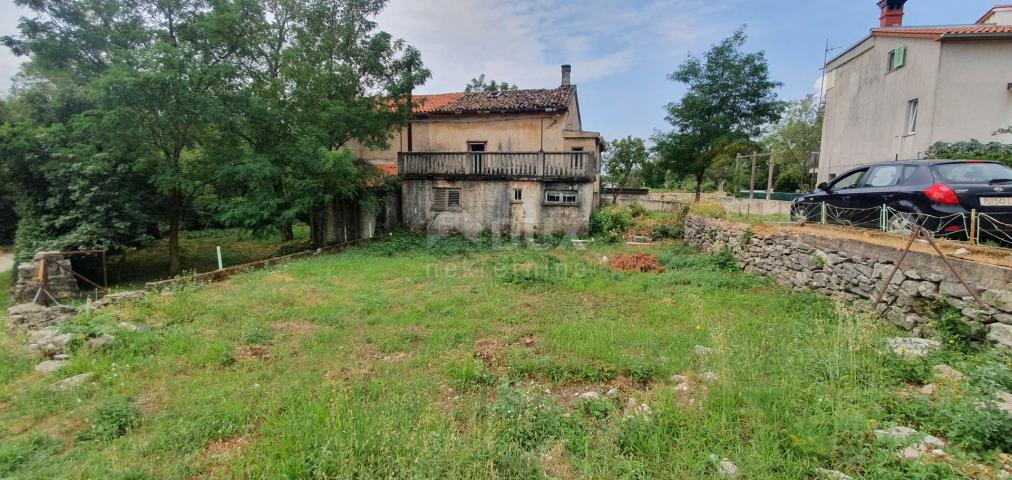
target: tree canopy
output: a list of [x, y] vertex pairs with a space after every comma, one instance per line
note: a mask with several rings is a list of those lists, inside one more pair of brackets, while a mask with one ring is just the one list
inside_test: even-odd
[[775, 190], [792, 192], [812, 190], [815, 186], [815, 176], [812, 172], [815, 167], [812, 154], [820, 151], [822, 130], [822, 111], [813, 95], [809, 95], [804, 98], [790, 103], [780, 121], [772, 125], [762, 142], [767, 151], [775, 150]]
[[391, 131], [409, 121], [411, 90], [429, 77], [417, 50], [377, 28], [371, 18], [383, 9], [387, 0], [249, 0], [218, 2], [195, 0], [112, 0], [97, 2], [15, 0], [37, 16], [21, 20], [19, 35], [1, 39], [15, 54], [28, 56], [0, 131], [0, 169], [16, 173], [13, 196], [22, 220], [18, 235], [19, 249], [28, 254], [43, 248], [130, 248], [164, 232], [169, 238], [171, 272], [179, 272], [178, 231], [198, 213], [213, 214], [215, 221], [259, 231], [285, 231], [295, 220], [313, 224], [332, 201], [368, 201], [369, 168], [356, 163], [347, 147], [352, 141], [368, 147], [385, 147]]
[[608, 149], [603, 159], [603, 167], [619, 189], [625, 189], [634, 169], [641, 168], [648, 162], [648, 150], [642, 138], [629, 136], [625, 138], [611, 141]]
[[742, 51], [747, 38], [743, 27], [731, 36], [714, 45], [708, 52], [701, 56], [692, 55], [668, 77], [672, 81], [684, 84], [688, 89], [682, 99], [667, 106], [667, 120], [674, 129], [655, 135], [656, 150], [669, 170], [680, 176], [689, 176], [695, 180], [695, 193], [698, 201], [707, 171], [719, 158], [728, 156], [742, 150], [744, 145], [762, 133], [762, 126], [779, 121], [785, 104], [777, 98], [776, 89], [782, 84], [770, 78], [767, 60], [763, 52], [746, 53]]
[[491, 92], [510, 90], [516, 90], [518, 89], [517, 85], [506, 82], [498, 82], [495, 80], [486, 81], [486, 75], [483, 73], [477, 77], [472, 79], [465, 88], [465, 93]]

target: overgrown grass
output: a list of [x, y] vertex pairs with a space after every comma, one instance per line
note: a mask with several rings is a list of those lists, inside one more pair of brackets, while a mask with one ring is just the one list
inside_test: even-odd
[[790, 222], [790, 215], [784, 215], [774, 214], [764, 215], [752, 214], [750, 215], [726, 211], [719, 203], [713, 202], [696, 202], [691, 204], [689, 212], [698, 215], [727, 220], [735, 222], [753, 225], [776, 222], [781, 223], [786, 222]]
[[[50, 378], [35, 375], [22, 338], [0, 339], [0, 478], [545, 478], [708, 478], [716, 475], [709, 454], [730, 458], [748, 479], [814, 478], [815, 468], [834, 468], [862, 478], [964, 478], [973, 464], [995, 462], [1001, 431], [993, 411], [978, 414], [972, 405], [989, 392], [1008, 387], [1008, 354], [948, 351], [915, 363], [880, 354], [881, 338], [898, 333], [882, 322], [848, 313], [820, 296], [786, 292], [765, 279], [730, 270], [724, 259], [702, 255], [677, 243], [654, 249], [668, 270], [662, 274], [622, 273], [604, 268], [601, 257], [643, 251], [626, 245], [562, 250], [511, 242], [494, 251], [457, 238], [432, 243], [407, 235], [347, 252], [242, 275], [225, 284], [184, 288], [170, 298], [158, 297], [79, 318], [67, 331], [112, 333], [118, 340], [106, 351], [75, 350], [70, 365]], [[951, 439], [951, 461], [900, 461], [871, 431], [899, 422]], [[898, 395], [912, 383], [924, 382], [932, 364], [944, 360], [968, 375], [965, 387], [948, 389], [938, 400]], [[49, 384], [86, 371], [96, 375], [77, 390], [52, 391]], [[690, 399], [673, 392], [672, 374], [689, 374], [695, 387]], [[129, 332], [115, 327], [121, 321], [151, 325], [151, 332]], [[698, 377], [709, 370], [720, 378], [703, 388]], [[705, 358], [692, 353], [696, 344], [715, 349]], [[600, 393], [598, 399], [573, 396], [589, 390]]]

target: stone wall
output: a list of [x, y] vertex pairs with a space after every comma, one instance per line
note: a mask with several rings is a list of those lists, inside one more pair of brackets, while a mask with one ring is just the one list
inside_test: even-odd
[[[773, 278], [782, 286], [798, 291], [808, 289], [836, 298], [852, 301], [860, 307], [868, 308], [900, 255], [900, 249], [830, 235], [765, 228], [757, 234], [747, 225], [690, 214], [686, 219], [685, 241], [712, 253], [728, 248], [744, 271]], [[911, 251], [893, 280], [882, 303], [875, 308], [890, 322], [920, 336], [929, 336], [932, 332], [928, 320], [939, 302], [945, 302], [961, 311], [964, 316], [984, 325], [979, 337], [1012, 348], [1012, 269], [956, 258], [949, 259], [956, 270], [980, 295], [987, 305], [979, 306], [943, 262], [935, 255]]]
[[[77, 296], [79, 292], [77, 281], [69, 271], [72, 267], [70, 260], [57, 256], [49, 256], [49, 264], [47, 268], [50, 294], [58, 300], [63, 300]], [[31, 262], [26, 262], [19, 265], [16, 270], [17, 279], [13, 289], [13, 304], [32, 303], [39, 290], [39, 270], [43, 256], [46, 252], [38, 252]], [[57, 264], [61, 265], [67, 269], [58, 268]]]

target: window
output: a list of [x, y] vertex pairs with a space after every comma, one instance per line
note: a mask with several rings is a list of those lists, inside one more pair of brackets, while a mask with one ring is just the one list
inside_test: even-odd
[[917, 130], [917, 125], [919, 105], [919, 99], [913, 99], [908, 102], [907, 111], [907, 119], [906, 130], [907, 134], [915, 134]]
[[523, 198], [522, 194], [523, 190], [519, 188], [514, 188], [513, 191], [513, 202], [522, 202]]
[[893, 72], [905, 66], [906, 47], [900, 47], [889, 52], [888, 57], [888, 72]]
[[854, 188], [860, 185], [864, 177], [868, 170], [866, 169], [856, 171], [852, 172], [838, 178], [832, 185], [832, 190], [838, 190]]
[[486, 152], [487, 142], [468, 142], [467, 144], [469, 152]]
[[578, 202], [578, 193], [574, 190], [547, 190], [545, 194], [545, 204], [571, 205], [576, 205]]
[[870, 172], [864, 186], [869, 187], [885, 187], [897, 185], [902, 175], [903, 166], [899, 165], [889, 165], [887, 166], [881, 166], [873, 168]]
[[461, 203], [461, 188], [433, 188], [433, 198], [432, 209], [441, 211], [448, 210], [455, 210], [460, 209]]

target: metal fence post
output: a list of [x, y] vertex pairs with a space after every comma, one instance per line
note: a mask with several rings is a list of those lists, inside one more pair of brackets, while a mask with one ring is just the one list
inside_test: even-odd
[[820, 210], [820, 223], [822, 224], [826, 224], [827, 217], [827, 213], [826, 202], [824, 201], [819, 205], [821, 205]]
[[888, 231], [888, 209], [887, 205], [883, 204], [881, 208], [880, 217], [880, 222], [881, 230], [884, 232]]

